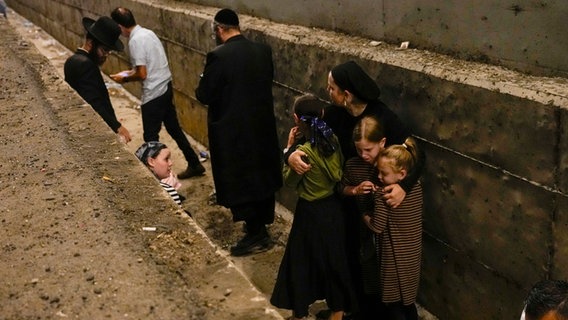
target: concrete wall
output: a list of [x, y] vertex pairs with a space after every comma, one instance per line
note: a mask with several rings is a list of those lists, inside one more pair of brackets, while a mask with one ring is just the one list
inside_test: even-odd
[[[532, 284], [542, 278], [568, 278], [568, 138], [568, 83], [566, 79], [529, 76], [494, 66], [454, 59], [430, 52], [415, 50], [399, 50], [387, 44], [371, 47], [369, 39], [348, 36], [319, 29], [275, 23], [241, 14], [242, 26], [247, 37], [270, 44], [274, 52], [276, 74], [274, 89], [279, 134], [283, 144], [291, 121], [286, 112], [294, 96], [301, 92], [310, 92], [326, 99], [325, 84], [328, 69], [341, 62], [354, 58], [373, 76], [382, 89], [382, 99], [413, 128], [428, 156], [426, 171], [423, 176], [425, 195], [425, 231], [423, 275], [418, 302], [441, 319], [517, 319], [526, 293]], [[82, 16], [108, 15], [115, 6], [122, 5], [132, 8], [139, 23], [156, 31], [165, 45], [173, 71], [177, 105], [185, 130], [206, 144], [205, 118], [206, 108], [195, 101], [193, 92], [203, 66], [205, 53], [212, 48], [210, 21], [218, 8], [204, 7], [183, 2], [128, 0], [85, 1], [69, 0], [10, 0], [8, 5], [43, 28], [71, 49], [82, 42], [83, 31], [80, 21]], [[118, 56], [105, 66], [106, 70], [115, 71], [127, 67], [127, 56]], [[290, 207], [294, 197], [283, 191], [279, 200]]]
[[412, 47], [444, 53], [450, 53], [460, 58], [493, 63], [540, 75], [567, 77], [568, 61], [563, 54], [568, 51], [568, 39], [565, 35], [568, 2], [560, 0], [526, 0], [512, 1], [490, 0], [457, 0], [435, 1], [411, 0], [368, 0], [364, 1], [344, 0], [288, 0], [283, 2], [259, 0], [184, 0], [189, 2], [212, 6], [234, 8], [240, 12], [269, 19], [273, 21], [321, 28], [388, 42], [392, 44], [398, 44], [402, 41], [410, 41]]

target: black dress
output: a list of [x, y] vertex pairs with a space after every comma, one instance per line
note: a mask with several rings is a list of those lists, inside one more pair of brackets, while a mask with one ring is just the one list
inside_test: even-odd
[[325, 299], [329, 308], [334, 311], [355, 311], [356, 299], [347, 258], [344, 220], [345, 215], [341, 208], [341, 202], [334, 192], [334, 186], [341, 179], [343, 159], [339, 150], [332, 156], [323, 158], [311, 148], [304, 145], [298, 148], [307, 153], [313, 168], [302, 176], [298, 175], [286, 166], [284, 173], [286, 185], [297, 187], [299, 197], [294, 215], [294, 219], [271, 299], [271, 303], [276, 307], [293, 310], [295, 317], [307, 317], [309, 305], [316, 301]]
[[[344, 217], [339, 199], [334, 195], [327, 198], [313, 201], [299, 200], [294, 215], [293, 225], [279, 271], [275, 287], [270, 301], [276, 307], [293, 310], [295, 317], [304, 317], [308, 315], [308, 308], [314, 301], [325, 299], [329, 308], [333, 310], [353, 311], [356, 305], [356, 299], [352, 287], [350, 274], [345, 253], [345, 239]], [[337, 235], [330, 238], [330, 234]]]

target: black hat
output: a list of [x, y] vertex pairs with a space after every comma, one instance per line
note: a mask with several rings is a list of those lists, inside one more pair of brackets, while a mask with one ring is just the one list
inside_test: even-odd
[[374, 80], [369, 77], [358, 64], [353, 61], [348, 61], [333, 68], [331, 71], [332, 76], [336, 84], [343, 90], [347, 90], [362, 100], [367, 102], [377, 100], [380, 95], [380, 90]]
[[115, 51], [121, 51], [125, 48], [119, 38], [121, 34], [121, 30], [117, 23], [109, 17], [103, 16], [96, 21], [92, 19], [85, 17], [82, 19], [82, 23], [86, 31], [93, 36], [93, 37], [104, 45]]
[[218, 11], [214, 18], [214, 21], [220, 24], [231, 26], [239, 26], [239, 20], [237, 15], [233, 10], [225, 8]]

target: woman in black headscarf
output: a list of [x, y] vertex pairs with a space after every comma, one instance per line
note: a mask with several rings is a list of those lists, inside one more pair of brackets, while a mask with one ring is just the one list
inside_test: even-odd
[[[382, 124], [386, 138], [386, 147], [393, 144], [401, 144], [412, 134], [395, 113], [379, 100], [380, 91], [377, 85], [361, 67], [355, 61], [349, 61], [334, 67], [329, 73], [327, 88], [332, 105], [326, 108], [324, 118], [339, 140], [345, 160], [358, 155], [352, 140], [352, 133], [357, 122], [362, 118], [369, 115], [375, 117]], [[416, 169], [398, 185], [393, 186], [385, 190], [387, 203], [394, 208], [400, 204], [409, 190], [417, 181], [421, 173], [424, 163], [424, 156], [422, 152]], [[309, 170], [310, 166], [301, 160], [302, 151], [290, 152], [288, 160], [289, 166], [298, 173], [302, 174]]]
[[[380, 91], [374, 80], [354, 61], [349, 61], [333, 67], [328, 75], [327, 88], [332, 105], [326, 108], [323, 118], [338, 138], [342, 151], [346, 160], [358, 155], [352, 139], [355, 126], [364, 116], [372, 116], [377, 119], [383, 128], [386, 139], [385, 147], [394, 144], [402, 144], [412, 134], [395, 113], [379, 100]], [[347, 243], [355, 286], [358, 290], [361, 313], [356, 319], [373, 319], [378, 317], [376, 307], [378, 306], [376, 294], [363, 293], [363, 281], [359, 259], [360, 248], [368, 239], [366, 230], [361, 223], [358, 210], [352, 197], [344, 197], [343, 202], [343, 207], [346, 214], [346, 225]], [[385, 188], [385, 202], [392, 207], [397, 207], [404, 199], [406, 195], [415, 184], [420, 176], [425, 160], [424, 153], [420, 151], [416, 167], [407, 177], [398, 184], [391, 185]], [[300, 151], [289, 150], [288, 165], [297, 173], [302, 174], [310, 170], [310, 165], [303, 162], [301, 158], [304, 154]]]

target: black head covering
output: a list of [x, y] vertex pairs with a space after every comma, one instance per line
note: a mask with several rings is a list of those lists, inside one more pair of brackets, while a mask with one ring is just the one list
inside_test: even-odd
[[336, 84], [342, 89], [350, 92], [360, 99], [367, 102], [377, 100], [380, 95], [380, 90], [374, 80], [369, 77], [358, 64], [353, 61], [348, 61], [333, 68], [331, 71], [332, 76]]
[[121, 30], [117, 23], [110, 18], [111, 17], [103, 16], [96, 21], [87, 17], [82, 18], [82, 23], [86, 31], [90, 34], [97, 40], [104, 45], [113, 50], [117, 51], [121, 51], [125, 48], [119, 38], [121, 34]]
[[234, 11], [230, 9], [224, 8], [217, 12], [217, 13], [214, 18], [214, 21], [220, 24], [231, 26], [239, 26], [239, 20], [237, 15]]

